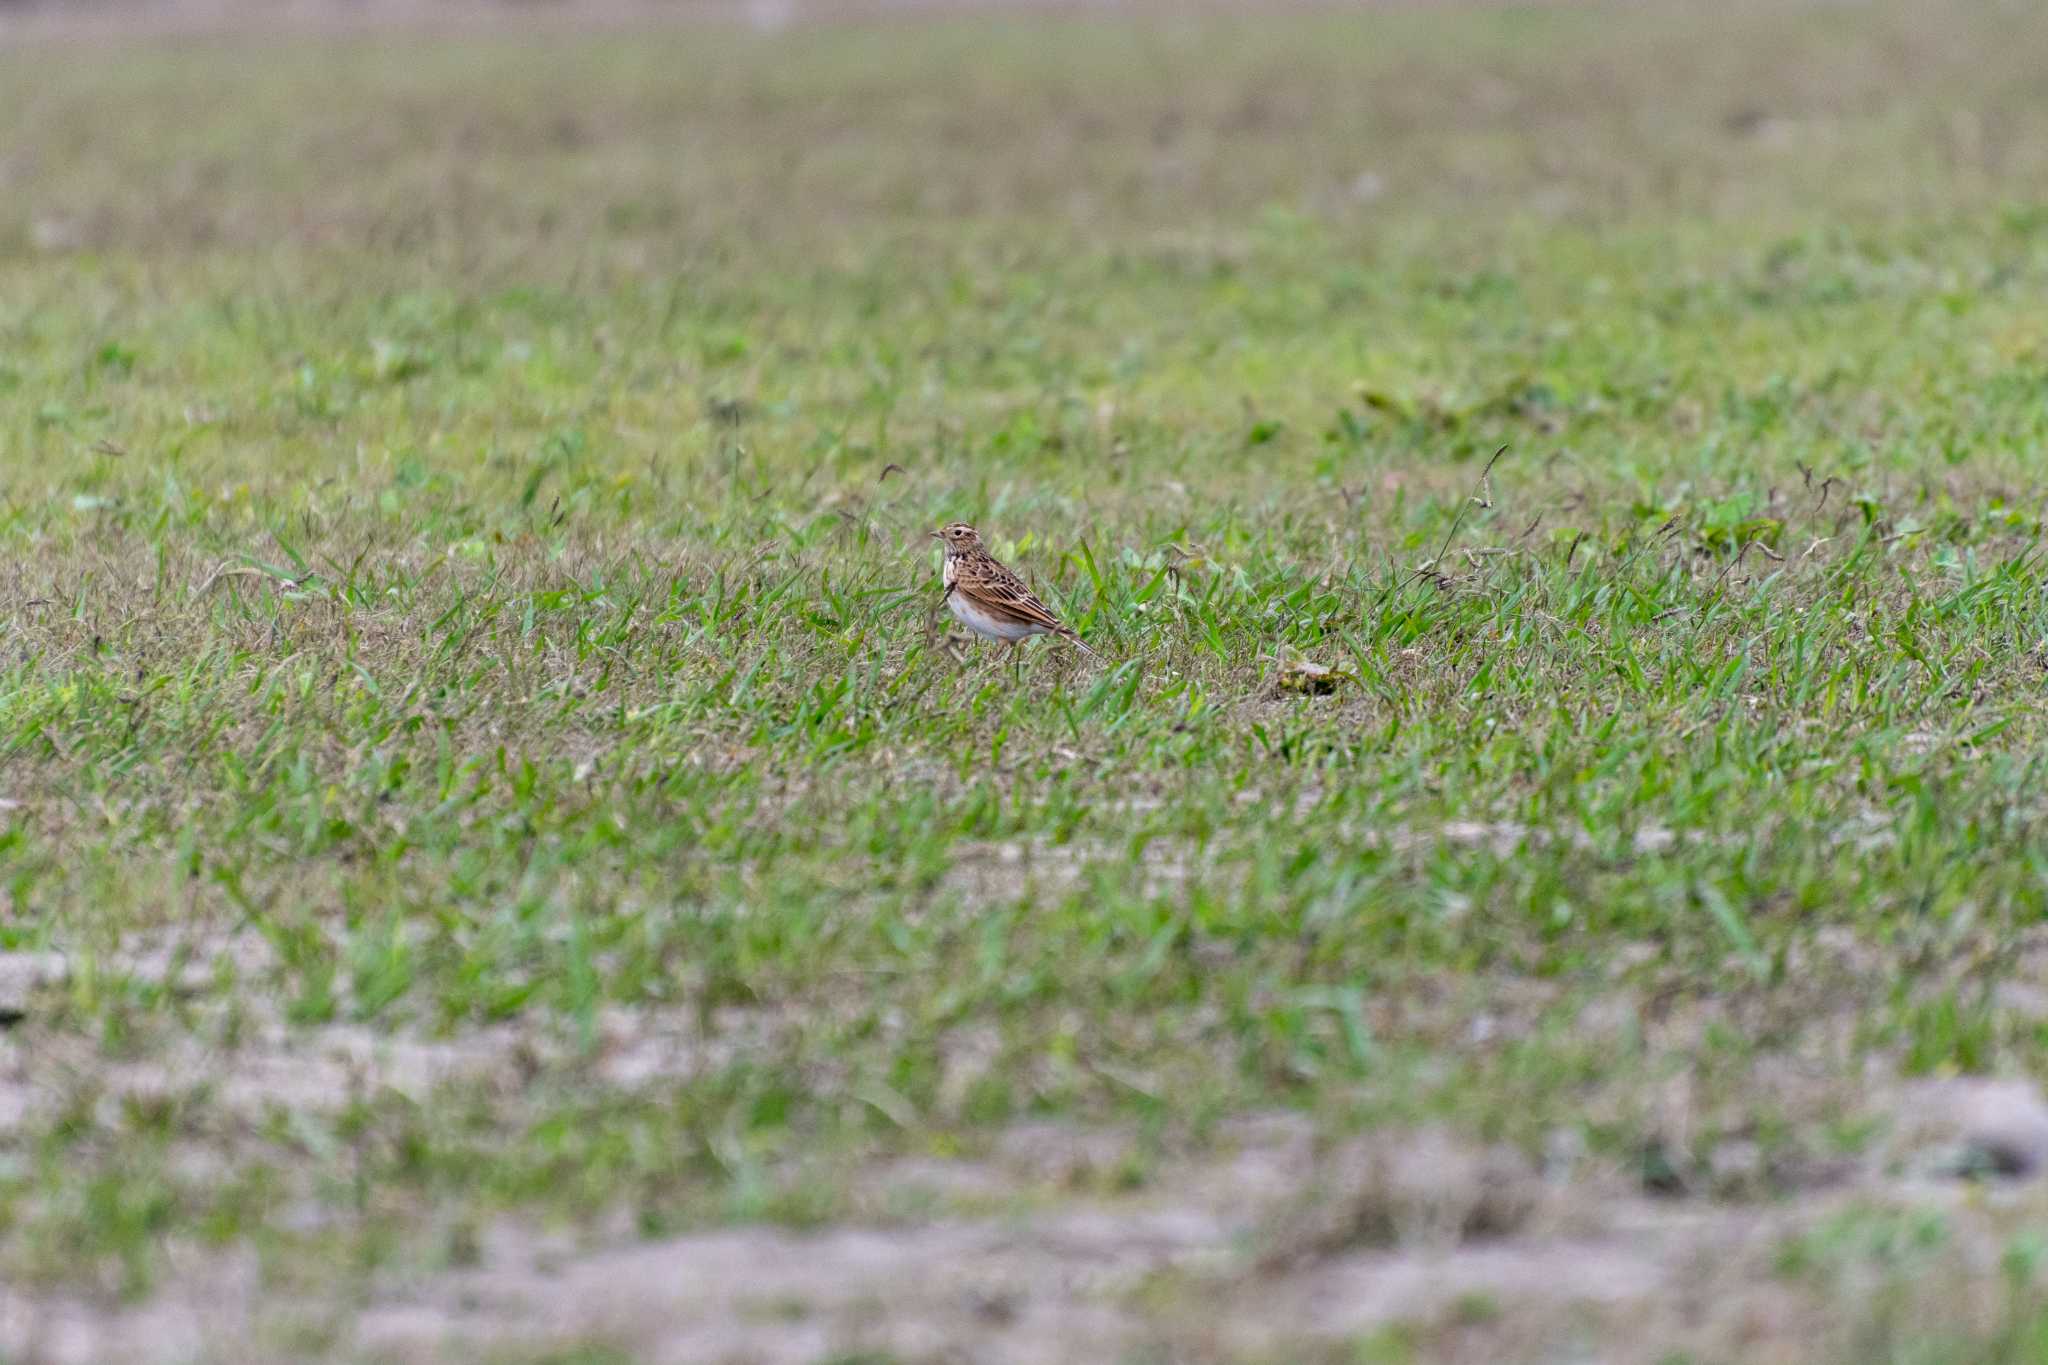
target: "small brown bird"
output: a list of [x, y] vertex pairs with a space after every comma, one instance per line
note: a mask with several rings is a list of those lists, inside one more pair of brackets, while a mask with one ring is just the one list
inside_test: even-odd
[[1065, 625], [1026, 588], [1020, 577], [989, 554], [974, 527], [957, 521], [930, 535], [942, 542], [945, 550], [944, 578], [946, 603], [954, 617], [979, 636], [1004, 642], [1013, 649], [1023, 640], [1039, 634], [1053, 634], [1069, 641], [1090, 657], [1100, 657], [1069, 627]]

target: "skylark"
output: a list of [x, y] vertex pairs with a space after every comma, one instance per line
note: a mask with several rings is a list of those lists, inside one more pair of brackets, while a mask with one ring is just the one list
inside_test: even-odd
[[1067, 640], [1091, 657], [1100, 657], [1028, 590], [1019, 576], [988, 553], [976, 529], [961, 521], [929, 534], [942, 542], [945, 552], [944, 571], [945, 601], [953, 616], [979, 636], [1006, 643], [1012, 650], [1023, 640], [1039, 634], [1053, 634]]

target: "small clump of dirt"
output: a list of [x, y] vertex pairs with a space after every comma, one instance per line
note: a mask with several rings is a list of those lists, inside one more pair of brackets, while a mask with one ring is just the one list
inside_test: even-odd
[[1893, 1161], [1903, 1173], [1928, 1177], [1979, 1177], [2011, 1181], [2030, 1180], [2048, 1172], [2048, 1104], [2037, 1085], [2025, 1079], [1959, 1077], [1927, 1081], [1906, 1087], [1898, 1099]]
[[1427, 1128], [1394, 1143], [1382, 1139], [1345, 1143], [1320, 1162], [1305, 1191], [1267, 1225], [1259, 1269], [1278, 1274], [1345, 1251], [1413, 1246], [1444, 1248], [1513, 1235], [1526, 1227], [1543, 1203], [1545, 1190], [1525, 1157], [1505, 1147], [1479, 1149]]

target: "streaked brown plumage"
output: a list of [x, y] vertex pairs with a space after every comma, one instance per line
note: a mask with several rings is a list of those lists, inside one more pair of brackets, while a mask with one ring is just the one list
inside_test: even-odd
[[1031, 593], [1018, 576], [988, 553], [975, 529], [964, 522], [956, 522], [930, 534], [941, 541], [945, 550], [944, 578], [947, 604], [953, 615], [978, 635], [1014, 646], [1028, 637], [1051, 633], [1069, 641], [1091, 657], [1100, 657]]

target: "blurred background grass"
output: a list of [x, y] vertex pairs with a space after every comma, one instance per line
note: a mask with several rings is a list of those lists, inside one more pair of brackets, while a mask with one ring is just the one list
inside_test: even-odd
[[1769, 231], [1952, 213], [1989, 201], [2030, 202], [2048, 174], [2036, 62], [2044, 21], [2031, 5], [1866, 4], [1371, 7], [1337, 12], [993, 14], [756, 32], [719, 22], [629, 33], [481, 31], [432, 42], [393, 33], [319, 37], [211, 32], [175, 44], [19, 41], [9, 50], [0, 108], [10, 130], [0, 242], [12, 257], [43, 248], [185, 252], [391, 251], [429, 267], [658, 269], [789, 249], [808, 252], [980, 228], [1019, 253], [1157, 240], [1175, 233], [1295, 214], [1367, 242], [1477, 241], [1524, 226], [1621, 226], [1669, 220]]

